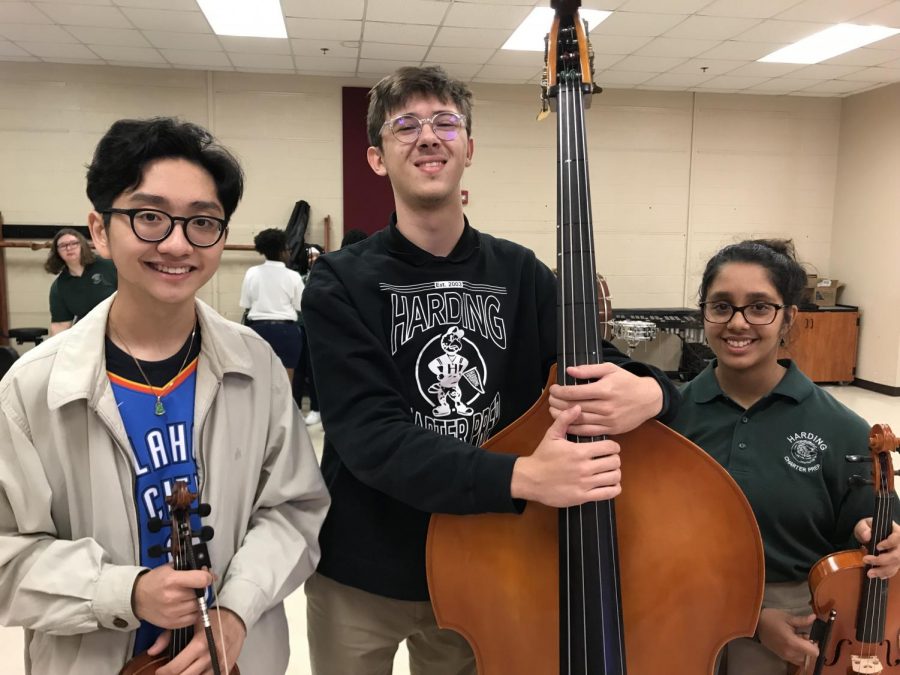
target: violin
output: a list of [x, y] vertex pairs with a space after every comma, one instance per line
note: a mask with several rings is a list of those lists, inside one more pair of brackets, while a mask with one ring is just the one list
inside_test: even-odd
[[[171, 552], [173, 568], [180, 571], [197, 570], [210, 565], [205, 549], [194, 545], [193, 541], [196, 537], [203, 545], [213, 538], [213, 527], [203, 526], [200, 531], [191, 531], [190, 514], [196, 514], [207, 517], [211, 511], [209, 504], [198, 504], [196, 509], [190, 507], [199, 495], [189, 491], [187, 483], [179, 480], [175, 485], [172, 495], [166, 498], [170, 513], [170, 520], [167, 524], [158, 518], [152, 519], [148, 524], [151, 531], [155, 532], [165, 525], [170, 525], [172, 533], [171, 546], [168, 550], [156, 545], [149, 549], [151, 557], [158, 557]], [[172, 629], [172, 636], [166, 651], [154, 657], [145, 652], [133, 658], [122, 669], [118, 675], [152, 675], [182, 652], [194, 637], [194, 626]], [[205, 589], [195, 589], [211, 660], [211, 665], [214, 675], [222, 674], [206, 601]], [[238, 667], [235, 663], [227, 675], [241, 675]]]
[[[712, 675], [719, 650], [730, 640], [754, 633], [763, 594], [764, 555], [756, 519], [743, 493], [724, 468], [694, 444], [653, 419], [619, 438], [623, 492], [615, 499], [559, 509], [530, 501], [522, 514], [432, 515], [426, 547], [426, 569], [432, 606], [439, 625], [460, 632], [472, 646], [480, 675]], [[585, 109], [597, 89], [592, 80], [592, 54], [574, 0], [552, 0], [556, 14], [548, 41], [543, 103], [558, 112], [557, 229], [559, 355], [542, 396], [525, 414], [487, 441], [486, 450], [523, 456], [533, 452], [553, 422], [548, 403], [550, 383], [577, 384], [565, 367], [600, 362], [602, 353], [585, 128]], [[572, 442], [600, 440], [570, 436]]]
[[813, 610], [817, 618], [810, 636], [819, 648], [819, 659], [799, 668], [796, 675], [839, 675], [881, 673], [888, 675], [900, 675], [900, 590], [887, 579], [869, 578], [866, 573], [870, 568], [862, 562], [863, 555], [876, 555], [878, 543], [890, 536], [893, 529], [892, 507], [894, 496], [894, 474], [890, 452], [900, 449], [900, 445], [888, 425], [874, 425], [871, 430], [869, 440], [870, 456], [849, 455], [848, 462], [872, 462], [872, 480], [868, 481], [858, 476], [851, 477], [851, 484], [858, 485], [871, 483], [875, 492], [875, 507], [870, 541], [866, 547], [857, 550], [837, 552], [822, 559], [811, 568], [809, 579]]

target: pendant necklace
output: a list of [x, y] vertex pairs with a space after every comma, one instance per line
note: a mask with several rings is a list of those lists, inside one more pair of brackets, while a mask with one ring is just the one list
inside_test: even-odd
[[[139, 362], [133, 355], [127, 344], [119, 333], [110, 325], [111, 330], [122, 344], [127, 354], [131, 357], [151, 392], [156, 398], [154, 412], [156, 416], [162, 416], [166, 413], [162, 400], [162, 393], [155, 388], [150, 382]], [[176, 375], [180, 374], [185, 367], [190, 356], [196, 330], [196, 318], [191, 333], [190, 340], [184, 360]]]

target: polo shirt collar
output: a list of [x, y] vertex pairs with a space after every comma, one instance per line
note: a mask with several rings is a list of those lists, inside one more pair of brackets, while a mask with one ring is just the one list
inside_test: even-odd
[[480, 234], [469, 223], [464, 215], [464, 229], [458, 241], [448, 256], [444, 257], [435, 256], [411, 243], [397, 228], [397, 216], [394, 212], [391, 217], [387, 231], [387, 246], [391, 253], [397, 257], [417, 266], [421, 266], [437, 261], [453, 263], [460, 263], [466, 261], [480, 249]]
[[285, 263], [281, 261], [276, 261], [266, 259], [263, 264], [267, 266], [280, 267], [286, 267]]
[[[787, 368], [783, 377], [768, 396], [777, 395], [792, 399], [799, 404], [812, 393], [815, 386], [799, 369], [792, 360], [784, 359], [778, 362]], [[715, 375], [714, 370], [717, 365], [717, 359], [714, 359], [694, 380], [690, 389], [690, 394], [695, 403], [708, 403], [719, 398], [728, 398], [721, 388]]]

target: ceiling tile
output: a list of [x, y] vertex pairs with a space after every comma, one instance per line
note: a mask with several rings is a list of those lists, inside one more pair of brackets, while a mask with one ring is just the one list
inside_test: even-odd
[[679, 88], [691, 88], [712, 78], [707, 74], [662, 73], [646, 81], [642, 86], [651, 87], [657, 86]]
[[867, 82], [840, 80], [828, 80], [830, 81], [820, 82], [804, 89], [799, 93], [806, 94], [812, 93], [829, 94], [851, 94], [857, 91], [867, 89], [871, 87], [871, 83]]
[[227, 56], [224, 52], [216, 52], [203, 50], [162, 49], [161, 52], [167, 61], [173, 65], [184, 67], [211, 68], [217, 68], [234, 69]]
[[346, 19], [359, 20], [363, 18], [365, 11], [365, 0], [281, 0], [282, 11], [285, 17], [293, 17], [327, 19]]
[[[339, 42], [326, 40], [292, 39], [291, 42], [292, 51], [295, 56], [306, 57], [322, 57], [325, 59], [353, 59], [354, 63], [359, 54], [359, 47], [350, 47]], [[322, 49], [327, 49], [327, 52], [323, 53]]]
[[188, 33], [201, 33], [212, 34], [212, 31], [202, 12], [171, 11], [137, 8], [123, 8], [122, 11], [137, 28], [144, 30], [153, 30]]
[[235, 67], [242, 68], [272, 69], [275, 70], [294, 70], [294, 61], [292, 56], [288, 54], [250, 54], [246, 53], [228, 52], [229, 58]]
[[357, 70], [360, 75], [375, 75], [381, 77], [387, 76], [402, 67], [414, 65], [406, 61], [398, 61], [392, 60], [388, 61], [365, 59], [360, 59]]
[[803, 65], [782, 63], [769, 63], [753, 62], [736, 68], [728, 74], [741, 77], [765, 77], [770, 78], [779, 77], [788, 73], [797, 71], [803, 67]]
[[617, 85], [622, 86], [626, 85], [631, 86], [641, 84], [654, 77], [653, 73], [617, 71], [606, 70], [599, 74], [594, 81], [602, 87], [611, 88], [615, 88]]
[[351, 74], [355, 74], [356, 70], [357, 58], [343, 58], [331, 56], [306, 56], [296, 55], [294, 59], [296, 69], [301, 72], [321, 72]]
[[78, 43], [77, 39], [65, 30], [57, 26], [32, 24], [6, 24], [0, 23], [0, 35], [16, 42], [40, 42], [63, 43]]
[[829, 80], [844, 77], [849, 79], [852, 74], [862, 69], [857, 66], [827, 65], [823, 64], [813, 64], [815, 65], [802, 66], [793, 73], [796, 77], [824, 80]]
[[859, 23], [882, 25], [900, 28], [900, 0], [896, 0], [884, 6], [869, 13], [864, 14], [854, 20]]
[[738, 17], [766, 19], [776, 15], [797, 4], [798, 0], [716, 0], [697, 13], [702, 15], [715, 16]]
[[664, 37], [657, 37], [636, 51], [636, 55], [647, 56], [680, 57], [686, 58], [696, 56], [709, 50], [720, 43], [714, 40], [695, 40], [675, 39]]
[[598, 35], [595, 30], [590, 37], [590, 41], [596, 53], [625, 55], [633, 53], [654, 39], [654, 38], [646, 36], [629, 36], [607, 35]]
[[451, 4], [434, 0], [368, 0], [366, 15], [367, 20], [404, 23], [432, 24], [439, 25]]
[[424, 58], [428, 48], [421, 45], [403, 45], [376, 43], [366, 41], [361, 44], [360, 51], [361, 58], [381, 60], [407, 60], [418, 63]]
[[701, 58], [706, 58], [732, 60], [750, 60], [754, 61], [784, 46], [784, 43], [753, 42], [731, 41], [725, 41], [701, 55]]
[[760, 77], [739, 77], [728, 75], [713, 78], [696, 86], [699, 89], [710, 89], [739, 91], [760, 84], [770, 78]]
[[71, 26], [67, 31], [84, 43], [89, 44], [119, 45], [124, 46], [147, 47], [152, 46], [139, 31], [132, 29], [102, 28]]
[[593, 42], [593, 36], [611, 35], [624, 36], [655, 37], [664, 33], [682, 22], [686, 17], [682, 15], [639, 13], [615, 12], [591, 32]]
[[218, 39], [226, 52], [265, 54], [291, 54], [291, 47], [288, 39], [272, 38], [247, 37], [226, 36], [218, 36]]
[[704, 16], [692, 16], [665, 33], [665, 37], [692, 39], [711, 39], [726, 40], [744, 32], [758, 24], [760, 20], [749, 18], [739, 18]]
[[669, 57], [655, 57], [633, 56], [626, 56], [616, 63], [611, 70], [622, 71], [659, 73], [666, 72], [675, 67], [685, 62], [685, 58]]
[[829, 27], [829, 24], [778, 20], [766, 20], [737, 36], [738, 41], [777, 43], [790, 44]]
[[158, 48], [194, 51], [222, 51], [222, 45], [214, 34], [181, 33], [164, 31], [144, 31], [143, 35], [152, 45]]
[[482, 67], [480, 64], [450, 63], [426, 62], [422, 65], [431, 66], [441, 66], [451, 77], [467, 81], [471, 80]]
[[195, 0], [113, 0], [113, 4], [122, 7], [129, 7], [150, 9], [171, 10], [195, 10], [197, 6]]
[[737, 61], [713, 59], [706, 59], [700, 56], [700, 58], [689, 60], [671, 69], [670, 72], [691, 74], [696, 73], [706, 73], [712, 76], [719, 75], [723, 75], [732, 71], [738, 67], [744, 65], [742, 61]]
[[665, 13], [670, 14], [681, 14], [688, 15], [696, 12], [710, 4], [711, 0], [666, 0], [662, 2], [659, 0], [629, 0], [618, 7], [619, 11], [634, 12]]
[[863, 48], [854, 50], [822, 62], [824, 64], [867, 66], [878, 66], [893, 60], [895, 56], [900, 56], [900, 55], [887, 50], [867, 49]]
[[160, 53], [155, 49], [151, 48], [147, 48], [100, 45], [91, 45], [91, 50], [104, 59], [108, 61], [151, 64], [158, 63], [162, 64], [167, 63]]
[[288, 34], [291, 38], [303, 38], [320, 39], [326, 35], [333, 39], [340, 41], [347, 40], [360, 40], [362, 21], [336, 20], [308, 19], [287, 18], [286, 22]]
[[77, 44], [64, 44], [41, 42], [19, 42], [18, 45], [31, 54], [38, 57], [51, 59], [56, 58], [96, 58], [95, 54], [85, 45]]
[[106, 27], [119, 28], [132, 28], [131, 24], [118, 8], [113, 7], [53, 3], [43, 3], [37, 6], [60, 25]]
[[366, 21], [363, 30], [363, 39], [367, 41], [387, 43], [423, 45], [431, 45], [438, 27], [433, 25], [406, 24]]
[[0, 2], [0, 24], [48, 24], [52, 23], [51, 19], [41, 12], [29, 4], [22, 2]]
[[877, 67], [872, 67], [857, 71], [847, 78], [856, 81], [879, 82], [900, 82], [900, 68], [893, 69]]
[[803, 89], [816, 81], [813, 80], [805, 80], [790, 78], [775, 78], [762, 83], [745, 90], [748, 93], [788, 94]]
[[0, 57], [13, 57], [11, 56], [26, 57], [30, 55], [27, 52], [11, 42], [4, 40], [0, 40]]
[[494, 29], [460, 28], [456, 27], [443, 27], [439, 31], [434, 41], [434, 46], [467, 47], [499, 48], [509, 36], [509, 31]]
[[779, 19], [788, 20], [821, 22], [828, 23], [840, 23], [862, 15], [886, 4], [886, 0], [803, 0], [793, 7], [777, 15]]
[[502, 28], [509, 29], [510, 33], [520, 24], [531, 11], [532, 7], [514, 7], [495, 5], [453, 3], [442, 25], [449, 26], [479, 28]]
[[[488, 48], [464, 48], [435, 46], [428, 51], [427, 58], [430, 62], [443, 63], [472, 63], [485, 64], [495, 54], [507, 53], [516, 55], [529, 54], [536, 54], [531, 52], [504, 52]], [[530, 65], [526, 63], [518, 62], [516, 63], [494, 63], [494, 65]], [[544, 59], [540, 58], [538, 63], [534, 66], [541, 66]]]
[[474, 79], [475, 81], [490, 82], [525, 82], [533, 77], [537, 74], [537, 69], [517, 66], [505, 66], [485, 65], [477, 74]]
[[[544, 64], [544, 57], [542, 53], [525, 51], [508, 50], [469, 50], [467, 51], [476, 51], [483, 56], [482, 63], [487, 63], [494, 65], [535, 66], [543, 68]], [[451, 48], [433, 48], [429, 55], [429, 60], [441, 60], [441, 56], [432, 57], [436, 49], [453, 49]]]

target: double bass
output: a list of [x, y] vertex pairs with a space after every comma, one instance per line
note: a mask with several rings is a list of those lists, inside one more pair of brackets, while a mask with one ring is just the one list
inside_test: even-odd
[[[196, 570], [208, 565], [208, 559], [192, 542], [196, 538], [203, 544], [213, 537], [213, 529], [206, 525], [199, 531], [192, 531], [190, 515], [194, 513], [204, 516], [210, 515], [209, 504], [199, 504], [195, 510], [190, 507], [198, 495], [189, 491], [186, 481], [177, 481], [171, 494], [166, 500], [170, 510], [171, 548], [165, 550], [157, 546], [151, 547], [150, 555], [156, 558], [171, 552], [173, 567], [177, 570]], [[194, 636], [194, 626], [173, 629], [168, 648], [161, 654], [153, 656], [145, 652], [136, 656], [124, 666], [118, 675], [152, 675], [172, 660], [190, 643]], [[215, 675], [241, 675], [236, 663], [228, 670], [223, 670], [219, 663], [213, 632], [209, 617], [204, 590], [196, 589], [197, 599], [211, 660], [211, 669]], [[165, 524], [157, 518], [149, 522], [150, 531], [158, 531]]]
[[871, 540], [866, 548], [834, 553], [817, 562], [810, 570], [809, 579], [813, 610], [817, 617], [815, 641], [819, 647], [819, 659], [798, 669], [797, 675], [834, 675], [869, 674], [900, 675], [900, 588], [889, 580], [867, 577], [868, 567], [863, 561], [863, 555], [875, 555], [877, 544], [889, 536], [893, 530], [894, 476], [891, 453], [900, 449], [900, 444], [888, 425], [874, 425], [871, 430], [869, 440], [870, 456], [847, 456], [850, 462], [872, 461], [872, 484], [875, 491], [875, 503]]
[[[521, 515], [432, 516], [425, 555], [430, 597], [439, 626], [460, 632], [472, 646], [480, 675], [711, 675], [720, 649], [730, 640], [754, 633], [762, 600], [764, 561], [758, 526], [746, 498], [724, 469], [693, 443], [653, 420], [616, 439], [621, 446], [622, 492], [618, 498], [559, 510], [530, 501]], [[602, 354], [596, 292], [594, 247], [584, 112], [595, 90], [585, 29], [577, 14], [578, 1], [553, 0], [556, 13], [547, 43], [547, 72], [543, 89], [548, 106], [558, 112], [558, 205], [557, 220], [559, 355], [542, 396], [524, 415], [484, 444], [488, 451], [524, 455], [532, 453], [552, 423], [547, 390], [552, 382], [574, 384], [565, 367], [598, 362]], [[575, 442], [598, 440], [569, 436]]]

